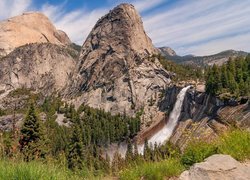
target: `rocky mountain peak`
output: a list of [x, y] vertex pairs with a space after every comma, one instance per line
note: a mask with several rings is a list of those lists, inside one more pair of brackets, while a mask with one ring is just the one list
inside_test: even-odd
[[16, 16], [1, 22], [0, 23], [0, 45], [1, 55], [6, 55], [17, 47], [30, 43], [42, 43], [47, 42], [55, 44], [67, 44], [71, 43], [69, 37], [62, 31], [58, 31], [48, 18], [44, 14], [37, 12], [28, 12], [18, 16]]
[[161, 53], [162, 54], [166, 56], [177, 56], [176, 52], [171, 48], [169, 47], [163, 47], [159, 48], [159, 50]]
[[73, 79], [74, 88], [70, 87], [70, 93], [82, 94], [78, 100], [79, 104], [84, 103], [95, 108], [100, 108], [113, 113], [126, 113], [132, 116], [137, 111], [142, 108], [146, 109], [155, 108], [149, 112], [154, 113], [158, 111], [156, 106], [161, 92], [170, 81], [168, 72], [163, 69], [157, 58], [153, 55], [159, 52], [153, 45], [150, 39], [146, 34], [144, 30], [141, 18], [133, 6], [129, 4], [120, 4], [99, 20], [90, 33], [82, 47], [76, 75]]
[[[92, 50], [95, 50], [95, 48], [103, 45], [106, 43], [112, 43], [109, 47], [119, 46], [117, 47], [122, 47], [121, 52], [128, 48], [133, 50], [139, 53], [148, 55], [156, 53], [156, 49], [153, 47], [151, 39], [147, 36], [144, 30], [142, 21], [140, 16], [136, 10], [133, 5], [127, 4], [122, 4], [112, 9], [108, 14], [104, 16], [98, 21], [84, 45], [84, 47], [92, 46]], [[92, 39], [92, 44], [87, 43]], [[101, 37], [102, 41], [99, 41]]]

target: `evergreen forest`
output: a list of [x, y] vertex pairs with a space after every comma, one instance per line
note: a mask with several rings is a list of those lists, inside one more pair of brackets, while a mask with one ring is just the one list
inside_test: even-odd
[[206, 70], [206, 92], [215, 95], [224, 94], [228, 94], [231, 96], [239, 97], [240, 96], [250, 96], [250, 55], [246, 56], [248, 57], [238, 57], [233, 59], [231, 58], [230, 57], [229, 61], [221, 66], [214, 65]]

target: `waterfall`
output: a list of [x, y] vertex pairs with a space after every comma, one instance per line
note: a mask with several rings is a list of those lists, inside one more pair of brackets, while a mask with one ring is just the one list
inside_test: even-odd
[[[148, 143], [154, 146], [155, 142], [157, 145], [161, 145], [165, 143], [171, 136], [178, 122], [181, 112], [184, 99], [187, 91], [190, 87], [191, 86], [186, 86], [188, 87], [183, 88], [178, 95], [177, 98], [176, 102], [172, 111], [170, 114], [168, 121], [161, 130], [160, 130], [151, 137], [148, 141]], [[137, 147], [140, 154], [143, 154], [144, 146], [145, 145], [141, 145]]]
[[[154, 146], [155, 142], [157, 145], [161, 145], [165, 143], [171, 136], [178, 122], [181, 112], [184, 99], [187, 91], [190, 87], [191, 86], [186, 86], [188, 87], [183, 88], [178, 95], [177, 98], [176, 102], [172, 111], [170, 114], [168, 121], [161, 130], [160, 130], [151, 137], [148, 141], [148, 143]], [[119, 153], [124, 157], [125, 157], [126, 151], [127, 146], [126, 143], [121, 144], [123, 145], [117, 146], [119, 147], [115, 150], [116, 149], [111, 150], [111, 147], [107, 152], [110, 158], [111, 157], [112, 158], [116, 150], [117, 152], [117, 149]], [[143, 154], [144, 152], [144, 144], [140, 144], [139, 146], [138, 144], [138, 152], [139, 154]]]
[[152, 143], [153, 146], [156, 142], [158, 146], [159, 145], [163, 144], [165, 141], [169, 139], [173, 132], [178, 122], [180, 114], [181, 114], [182, 107], [186, 92], [190, 87], [191, 86], [186, 86], [188, 87], [183, 88], [180, 92], [177, 97], [177, 100], [171, 113], [170, 114], [168, 121], [168, 123], [164, 125], [164, 127], [159, 131], [155, 134], [148, 140], [149, 144]]

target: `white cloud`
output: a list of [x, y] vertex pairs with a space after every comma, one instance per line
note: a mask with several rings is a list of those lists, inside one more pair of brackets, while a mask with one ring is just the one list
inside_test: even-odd
[[0, 3], [0, 18], [1, 20], [18, 15], [26, 11], [30, 8], [32, 4], [32, 0], [1, 0]]
[[142, 0], [144, 1], [140, 0], [136, 0], [132, 2], [133, 4], [139, 12], [143, 12], [151, 9], [163, 3], [164, 2], [166, 2], [166, 0]]
[[107, 0], [108, 3], [114, 5], [112, 6], [116, 6], [122, 3], [129, 3], [134, 5], [137, 10], [141, 13], [151, 9], [169, 1], [170, 0]]
[[46, 4], [42, 6], [41, 11], [52, 20], [54, 24], [57, 28], [66, 32], [72, 41], [78, 44], [82, 45], [84, 40], [90, 32], [97, 20], [109, 10], [107, 9], [99, 9], [91, 11], [90, 11], [86, 9], [79, 9], [69, 12], [65, 12], [65, 4], [61, 4], [57, 6], [55, 6], [48, 4]]
[[[180, 54], [189, 54], [194, 52], [188, 51], [189, 47], [195, 44], [197, 45], [207, 43], [214, 39], [221, 39], [217, 41], [223, 41], [225, 36], [229, 36], [250, 32], [250, 21], [249, 17], [250, 11], [250, 1], [235, 1], [223, 0], [219, 1], [212, 0], [208, 1], [188, 1], [180, 3], [179, 5], [172, 9], [168, 9], [165, 13], [159, 12], [155, 14], [150, 14], [145, 17], [145, 27], [153, 41], [158, 46], [170, 46], [176, 50]], [[248, 51], [250, 51], [250, 40], [246, 35], [246, 39], [241, 39], [248, 44]], [[209, 52], [209, 50], [214, 48], [207, 46], [208, 49], [205, 53], [212, 54], [214, 51]], [[222, 46], [226, 49], [230, 49], [232, 48], [229, 43], [228, 46]]]
[[188, 47], [187, 47], [183, 49], [178, 49], [176, 50], [181, 50], [185, 53], [187, 54], [204, 55], [213, 54], [229, 49], [240, 50], [249, 52], [250, 32], [242, 35], [239, 35], [223, 38], [218, 39], [214, 40], [201, 44]]
[[55, 23], [58, 28], [63, 30], [70, 36], [71, 40], [79, 44], [83, 44], [83, 40], [84, 41], [99, 18], [103, 16], [109, 10], [103, 9], [97, 9], [99, 10], [91, 11], [80, 11], [80, 10], [65, 14], [61, 19], [61, 20], [56, 21]]
[[20, 14], [28, 9], [31, 5], [32, 4], [32, 0], [10, 0], [7, 2], [12, 2], [11, 5], [10, 17], [11, 16], [15, 16]]

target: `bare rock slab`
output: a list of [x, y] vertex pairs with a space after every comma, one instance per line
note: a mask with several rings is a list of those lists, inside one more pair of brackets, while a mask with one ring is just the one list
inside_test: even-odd
[[193, 166], [188, 171], [184, 171], [181, 175], [179, 179], [182, 180], [249, 180], [250, 178], [250, 164], [248, 163], [243, 164], [237, 161], [230, 156], [228, 155], [223, 155], [217, 154], [205, 159], [205, 162], [199, 163], [197, 163]]

